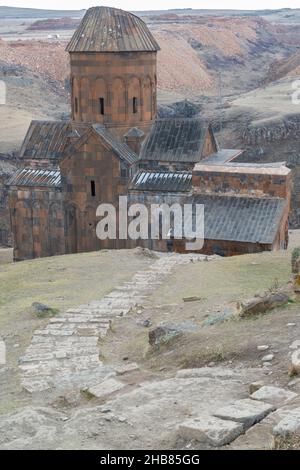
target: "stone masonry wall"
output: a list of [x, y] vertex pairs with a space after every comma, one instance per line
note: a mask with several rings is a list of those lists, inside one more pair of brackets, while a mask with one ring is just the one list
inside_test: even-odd
[[64, 218], [61, 192], [58, 190], [35, 188], [36, 189], [26, 188], [21, 190], [16, 188], [10, 188], [10, 198], [9, 198], [12, 229], [14, 236], [14, 260], [22, 260], [45, 256], [65, 254], [64, 225]]
[[[121, 53], [70, 53], [71, 69], [72, 97], [72, 112], [73, 120], [77, 122], [101, 122], [108, 128], [112, 128], [121, 136], [132, 127], [136, 126], [147, 132], [156, 114], [156, 53], [146, 52], [126, 52]], [[103, 98], [104, 113], [101, 114], [99, 98]], [[135, 109], [133, 103], [135, 99]]]

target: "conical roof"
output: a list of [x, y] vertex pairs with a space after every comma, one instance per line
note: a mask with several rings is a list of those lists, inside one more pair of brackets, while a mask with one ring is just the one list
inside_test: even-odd
[[88, 9], [85, 15], [67, 47], [67, 52], [121, 52], [144, 51], [154, 52], [159, 50], [158, 44], [145, 23], [138, 17], [128, 12], [118, 9], [107, 7], [95, 7]]

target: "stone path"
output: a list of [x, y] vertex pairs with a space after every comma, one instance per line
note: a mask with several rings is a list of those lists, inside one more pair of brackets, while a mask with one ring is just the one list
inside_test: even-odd
[[86, 388], [97, 384], [111, 373], [112, 369], [102, 363], [99, 359], [99, 351], [98, 340], [107, 334], [115, 317], [126, 315], [133, 308], [146, 304], [149, 297], [166, 279], [177, 266], [212, 258], [196, 254], [188, 255], [171, 254], [162, 256], [147, 270], [137, 272], [130, 282], [125, 282], [102, 299], [68, 310], [51, 319], [45, 328], [35, 331], [31, 343], [27, 349], [24, 356], [20, 358], [21, 381], [23, 388], [32, 393], [39, 392], [54, 391], [59, 393], [63, 391]]
[[271, 449], [275, 437], [285, 437], [294, 434], [300, 437], [300, 396], [290, 395], [288, 390], [268, 385], [260, 386], [261, 395], [259, 400], [256, 392], [249, 394], [255, 379], [262, 381], [265, 377], [261, 368], [231, 368], [219, 366], [180, 370], [176, 376], [159, 380], [139, 382], [138, 386], [132, 387], [127, 383], [119, 382], [117, 376], [108, 378], [90, 389], [95, 398], [82, 406], [78, 404], [50, 407], [36, 403], [0, 417], [0, 449], [106, 449], [201, 449], [222, 448], [225, 444], [228, 449]]

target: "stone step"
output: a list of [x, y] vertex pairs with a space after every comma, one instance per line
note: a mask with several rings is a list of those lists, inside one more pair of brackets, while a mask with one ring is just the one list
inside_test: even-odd
[[67, 331], [73, 331], [73, 333], [75, 333], [83, 329], [95, 330], [97, 331], [104, 332], [108, 332], [106, 331], [110, 328], [108, 326], [102, 323], [100, 323], [96, 321], [92, 321], [88, 322], [68, 322], [60, 324], [57, 323], [53, 324], [49, 324], [47, 330], [49, 332], [58, 331], [62, 332]]
[[110, 327], [111, 325], [111, 320], [104, 318], [100, 315], [89, 314], [85, 315], [73, 314], [65, 314], [65, 317], [60, 319], [51, 319], [49, 323], [49, 324], [60, 325], [63, 327], [64, 324], [75, 323], [97, 323], [104, 326]]
[[101, 365], [98, 354], [93, 354], [95, 355], [90, 355], [78, 357], [64, 358], [58, 359], [58, 358], [34, 362], [23, 363], [19, 366], [23, 373], [28, 373], [30, 374], [35, 372], [39, 373], [48, 370], [57, 370], [61, 369], [72, 370], [80, 370], [90, 365]]
[[98, 341], [98, 337], [94, 336], [80, 337], [82, 336], [66, 336], [62, 337], [56, 336], [48, 337], [50, 336], [39, 336], [35, 334], [32, 339], [31, 345], [37, 345], [42, 346], [45, 344], [51, 344], [55, 347], [63, 347], [63, 345], [76, 346], [90, 346], [97, 345]]
[[87, 356], [100, 355], [97, 347], [93, 348], [89, 348], [81, 349], [83, 348], [73, 349], [65, 349], [57, 350], [54, 352], [43, 352], [39, 354], [30, 354], [30, 351], [27, 350], [27, 354], [19, 358], [19, 364], [23, 364], [31, 362], [40, 362], [55, 359], [64, 359], [78, 356], [82, 357]]
[[152, 264], [148, 270], [138, 271], [131, 280], [123, 283], [100, 300], [94, 300], [76, 307], [70, 308], [58, 316], [51, 319], [46, 327], [35, 331], [30, 345], [20, 360], [20, 366], [23, 387], [32, 393], [57, 388], [61, 389], [65, 387], [69, 389], [82, 388], [83, 384], [98, 383], [94, 380], [102, 380], [108, 373], [107, 368], [99, 359], [99, 338], [106, 335], [111, 327], [111, 323], [114, 318], [125, 315], [139, 305], [147, 305], [150, 296], [172, 273], [176, 267], [189, 263], [194, 260], [200, 260], [199, 256], [185, 256], [172, 254], [163, 256]]

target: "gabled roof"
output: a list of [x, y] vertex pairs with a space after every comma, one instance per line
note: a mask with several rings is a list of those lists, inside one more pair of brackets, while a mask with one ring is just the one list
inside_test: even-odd
[[140, 156], [140, 160], [149, 160], [175, 162], [195, 163], [200, 161], [205, 137], [210, 127], [208, 124], [204, 123], [199, 119], [193, 118], [171, 118], [169, 119], [159, 119], [155, 121], [148, 136], [143, 143]]
[[17, 170], [7, 184], [10, 186], [18, 186], [31, 187], [35, 186], [37, 187], [56, 188], [60, 188], [61, 184], [61, 175], [59, 169], [52, 170], [46, 169], [36, 169], [26, 168]]
[[120, 159], [125, 161], [130, 165], [138, 161], [138, 157], [132, 149], [127, 145], [118, 141], [103, 125], [99, 124], [94, 124], [92, 127], [95, 131], [104, 141], [114, 152]]
[[125, 137], [131, 137], [140, 138], [144, 137], [145, 134], [144, 133], [142, 130], [136, 127], [132, 127], [124, 136]]
[[154, 191], [179, 192], [183, 192], [190, 191], [192, 187], [192, 172], [177, 172], [141, 171], [135, 175], [129, 188], [133, 190], [148, 191]]
[[106, 7], [93, 7], [88, 10], [74, 34], [66, 49], [69, 52], [121, 52], [144, 51], [154, 52], [159, 50], [158, 44], [149, 30], [146, 24], [138, 17], [128, 12], [119, 9]]
[[234, 196], [196, 195], [193, 199], [194, 204], [204, 204], [204, 229], [205, 239], [230, 241], [251, 243], [270, 244], [274, 242], [280, 223], [285, 208], [287, 203], [285, 199], [275, 198], [259, 198]]
[[70, 122], [64, 121], [32, 121], [24, 140], [20, 152], [20, 157], [26, 159], [55, 159], [59, 160], [63, 156], [69, 133], [71, 130]]

